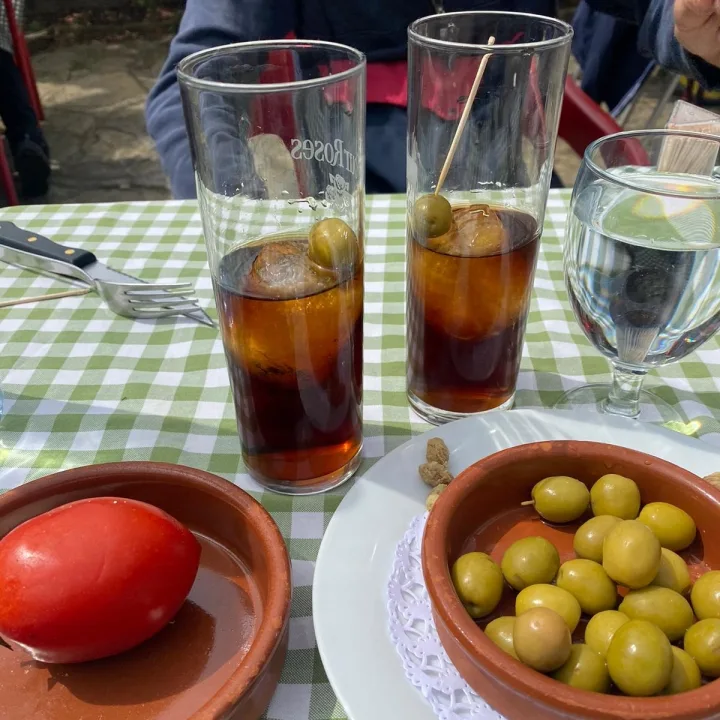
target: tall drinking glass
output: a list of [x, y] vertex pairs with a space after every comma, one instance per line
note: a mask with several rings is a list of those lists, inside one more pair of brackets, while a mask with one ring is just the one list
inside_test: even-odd
[[[409, 27], [409, 62], [407, 239], [408, 253], [407, 302], [408, 351], [407, 378], [409, 400], [417, 412], [430, 422], [443, 422], [479, 412], [510, 407], [513, 403], [540, 237], [551, 174], [572, 31], [565, 22], [533, 15], [496, 12], [463, 12], [431, 16], [418, 20]], [[491, 55], [449, 171], [437, 197], [438, 184], [444, 163], [483, 56]]]
[[350, 47], [325, 42], [275, 41], [232, 45], [199, 52], [181, 62], [178, 69], [205, 237], [244, 458], [249, 473], [265, 487], [284, 493], [315, 493], [334, 487], [349, 478], [359, 465], [362, 440], [363, 212], [364, 200], [365, 58]]
[[653, 393], [641, 391], [647, 371], [685, 358], [715, 333], [720, 325], [720, 136], [659, 130], [621, 133], [598, 140], [587, 148], [573, 191], [565, 247], [565, 269], [568, 294], [576, 317], [587, 338], [612, 365], [612, 383], [587, 385], [570, 391], [556, 405], [562, 409], [584, 407], [627, 417], [641, 416], [649, 420], [682, 420], [674, 408]]

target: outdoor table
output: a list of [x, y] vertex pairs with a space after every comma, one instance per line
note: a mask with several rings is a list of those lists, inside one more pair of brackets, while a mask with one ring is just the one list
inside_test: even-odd
[[[0, 424], [0, 489], [7, 489], [64, 468], [104, 462], [146, 460], [179, 463], [219, 474], [251, 492], [272, 513], [286, 540], [292, 562], [294, 589], [288, 656], [282, 679], [266, 716], [274, 720], [346, 718], [328, 682], [315, 643], [311, 613], [311, 590], [315, 560], [325, 528], [351, 483], [335, 491], [308, 497], [290, 497], [262, 491], [244, 471], [219, 331], [180, 317], [141, 322], [114, 315], [95, 293], [0, 309], [0, 385], [5, 395], [5, 414]], [[149, 281], [193, 281], [204, 308], [216, 318], [197, 202], [169, 201], [94, 205], [34, 206], [1, 210], [0, 217], [64, 243], [92, 250], [106, 264]], [[364, 382], [364, 460], [358, 475], [387, 453], [429, 426], [411, 412], [405, 394], [405, 196], [369, 196], [366, 216]], [[515, 407], [550, 407], [565, 390], [590, 381], [609, 381], [609, 363], [587, 342], [570, 308], [563, 276], [562, 245], [570, 191], [550, 191]], [[685, 360], [651, 373], [645, 385], [677, 407], [705, 441], [720, 445], [720, 348], [718, 335]], [[68, 284], [2, 264], [0, 275], [0, 301], [65, 290]]]

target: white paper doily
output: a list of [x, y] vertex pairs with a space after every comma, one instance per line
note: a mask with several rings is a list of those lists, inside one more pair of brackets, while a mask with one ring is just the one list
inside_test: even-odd
[[428, 513], [413, 519], [408, 530], [396, 548], [392, 570], [387, 588], [390, 637], [401, 658], [406, 677], [422, 694], [440, 720], [504, 720], [503, 716], [496, 712], [479, 697], [460, 675], [450, 660], [439, 639], [432, 616], [430, 601], [424, 582], [421, 563], [421, 545], [423, 532]]

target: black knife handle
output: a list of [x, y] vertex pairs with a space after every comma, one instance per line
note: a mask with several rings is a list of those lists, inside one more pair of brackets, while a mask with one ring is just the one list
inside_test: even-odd
[[37, 233], [33, 233], [20, 228], [8, 221], [0, 221], [0, 243], [8, 247], [67, 263], [79, 268], [83, 268], [97, 260], [92, 252], [75, 248], [66, 247], [54, 242], [48, 238]]

